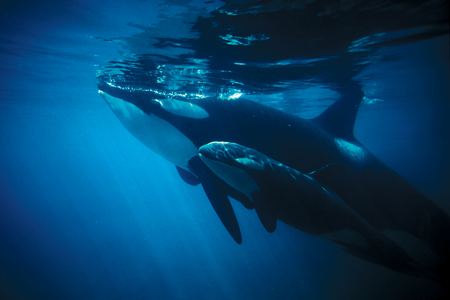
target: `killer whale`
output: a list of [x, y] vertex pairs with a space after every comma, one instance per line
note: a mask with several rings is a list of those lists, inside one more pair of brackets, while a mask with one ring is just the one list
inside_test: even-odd
[[159, 95], [147, 90], [123, 88], [100, 77], [98, 81], [99, 92], [122, 123], [132, 134], [152, 150], [177, 166], [183, 178], [190, 184], [201, 183], [211, 203], [230, 234], [238, 243], [242, 242], [241, 233], [228, 196], [238, 200], [248, 208], [252, 208], [253, 204], [247, 197], [218, 178], [198, 157], [198, 148], [213, 141], [224, 141], [236, 143], [256, 150], [279, 162], [305, 174], [334, 163], [345, 166], [345, 171], [332, 173], [320, 178], [319, 184], [336, 194], [376, 230], [388, 230], [409, 234], [425, 243], [445, 261], [439, 264], [445, 271], [450, 265], [448, 258], [450, 239], [445, 233], [450, 231], [450, 219], [441, 209], [405, 180], [381, 162], [353, 136], [353, 127], [359, 104], [363, 95], [358, 85], [341, 92], [341, 97], [316, 119], [304, 119], [241, 97], [235, 100], [225, 100], [213, 98], [199, 98], [194, 100], [176, 99], [161, 99]]
[[200, 158], [214, 173], [231, 186], [244, 194], [254, 203], [257, 215], [268, 232], [275, 231], [277, 219], [304, 232], [329, 241], [346, 252], [370, 262], [387, 267], [393, 270], [409, 275], [431, 279], [435, 281], [440, 281], [413, 259], [398, 245], [375, 229], [350, 208], [347, 204], [334, 194], [321, 186], [316, 180], [324, 176], [333, 169], [342, 169], [343, 165], [331, 164], [309, 174], [303, 174], [266, 156], [258, 151], [234, 143], [224, 142], [212, 142], [200, 147], [199, 152]]

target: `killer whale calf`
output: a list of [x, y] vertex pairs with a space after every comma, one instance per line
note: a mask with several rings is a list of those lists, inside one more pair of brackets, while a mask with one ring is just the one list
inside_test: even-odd
[[448, 255], [450, 248], [450, 220], [447, 214], [404, 179], [381, 162], [353, 136], [353, 127], [359, 105], [363, 95], [358, 84], [340, 93], [341, 97], [319, 116], [313, 119], [305, 119], [240, 97], [234, 100], [224, 100], [215, 98], [183, 99], [166, 99], [148, 90], [125, 88], [99, 77], [98, 82], [99, 93], [106, 101], [114, 113], [131, 134], [156, 153], [176, 165], [181, 177], [189, 184], [201, 184], [220, 219], [236, 242], [241, 243], [242, 238], [237, 220], [229, 200], [228, 196], [240, 201], [246, 208], [252, 208], [253, 204], [248, 197], [231, 187], [218, 177], [198, 157], [198, 148], [213, 141], [224, 141], [236, 143], [254, 149], [283, 164], [305, 174], [334, 163], [345, 166], [345, 171], [336, 171], [320, 178], [319, 184], [336, 194], [359, 215], [376, 229], [404, 234], [422, 241], [436, 253], [440, 259], [439, 268], [444, 272], [450, 268]]
[[266, 156], [258, 151], [234, 143], [224, 142], [212, 142], [200, 147], [199, 152], [200, 158], [212, 171], [229, 185], [243, 193], [254, 203], [257, 215], [268, 232], [275, 231], [277, 219], [306, 233], [317, 236], [330, 242], [345, 251], [364, 260], [387, 267], [393, 270], [409, 275], [431, 279], [435, 281], [440, 281], [413, 259], [398, 245], [375, 229], [363, 219], [338, 197], [321, 186], [316, 180], [328, 174], [330, 170], [343, 168], [343, 166], [334, 164], [322, 168], [309, 174], [303, 174]]

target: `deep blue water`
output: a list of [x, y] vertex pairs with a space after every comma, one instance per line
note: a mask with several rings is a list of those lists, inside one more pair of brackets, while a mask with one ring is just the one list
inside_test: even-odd
[[279, 222], [276, 232], [268, 234], [254, 213], [233, 202], [244, 240], [242, 245], [235, 244], [220, 222], [201, 188], [186, 185], [179, 177], [174, 167], [150, 151], [126, 131], [97, 93], [96, 76], [104, 76], [169, 97], [204, 95], [226, 98], [237, 93], [245, 94], [254, 100], [309, 118], [317, 115], [338, 98], [339, 93], [354, 88], [359, 82], [365, 95], [356, 121], [355, 136], [378, 157], [410, 182], [449, 214], [450, 210], [450, 134], [448, 1], [261, 1], [260, 6], [250, 1], [68, 1], [3, 1], [0, 5], [0, 299], [408, 299], [439, 298], [443, 290], [435, 283], [406, 276], [348, 255], [320, 239], [305, 234]]

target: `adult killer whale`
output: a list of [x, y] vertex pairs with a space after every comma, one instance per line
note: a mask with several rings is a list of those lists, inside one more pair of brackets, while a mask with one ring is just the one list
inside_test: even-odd
[[346, 252], [370, 262], [382, 265], [396, 271], [409, 275], [426, 278], [439, 282], [439, 280], [413, 259], [398, 245], [375, 229], [363, 219], [338, 197], [324, 188], [316, 181], [336, 169], [342, 169], [342, 165], [333, 164], [308, 174], [303, 174], [266, 156], [258, 151], [234, 143], [224, 142], [212, 142], [199, 148], [199, 155], [202, 161], [217, 175], [228, 184], [243, 193], [254, 203], [257, 214], [267, 231], [271, 232], [275, 231], [277, 219], [304, 232], [329, 241]]
[[214, 98], [202, 98], [194, 100], [164, 99], [151, 91], [122, 87], [99, 76], [98, 81], [99, 92], [122, 123], [135, 137], [152, 150], [177, 166], [181, 176], [190, 184], [201, 183], [212, 205], [230, 234], [240, 244], [242, 239], [237, 221], [227, 195], [237, 199], [248, 208], [252, 208], [252, 202], [243, 194], [232, 188], [215, 175], [198, 157], [198, 148], [213, 141], [224, 141], [236, 143], [256, 150], [306, 175], [332, 163], [344, 165], [345, 171], [332, 173], [319, 179], [320, 184], [337, 195], [374, 228], [410, 236], [423, 242], [437, 254], [441, 273], [446, 273], [450, 266], [448, 255], [450, 251], [450, 219], [441, 209], [405, 180], [381, 162], [353, 136], [353, 127], [359, 105], [363, 95], [358, 84], [340, 93], [340, 98], [315, 119], [306, 119], [242, 98], [228, 101]]

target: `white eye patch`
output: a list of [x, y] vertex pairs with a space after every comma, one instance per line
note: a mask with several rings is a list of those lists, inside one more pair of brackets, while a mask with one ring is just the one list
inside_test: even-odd
[[251, 169], [258, 170], [263, 170], [265, 169], [264, 165], [263, 165], [260, 163], [248, 158], [236, 158], [235, 161]]
[[183, 101], [171, 99], [167, 99], [159, 100], [159, 99], [154, 101], [159, 103], [163, 109], [175, 115], [196, 119], [201, 119], [209, 117], [208, 112], [199, 106], [192, 103]]

